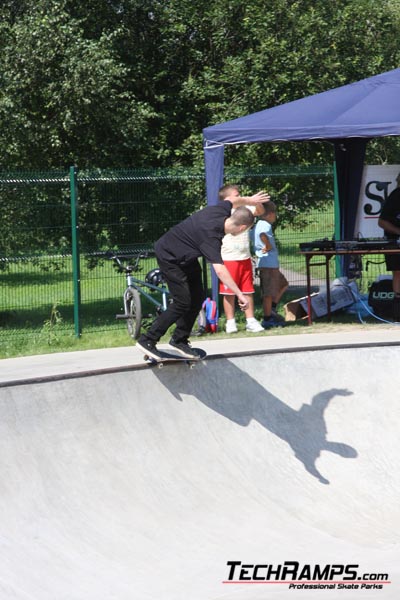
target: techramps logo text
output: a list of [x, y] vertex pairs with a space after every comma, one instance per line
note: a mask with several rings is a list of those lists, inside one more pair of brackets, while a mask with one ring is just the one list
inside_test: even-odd
[[302, 564], [296, 561], [285, 561], [281, 564], [245, 564], [240, 561], [227, 561], [227, 577], [222, 583], [226, 585], [285, 585], [291, 590], [333, 589], [344, 590], [352, 589], [365, 590], [381, 590], [387, 585], [391, 583], [388, 573], [364, 573], [358, 564]]

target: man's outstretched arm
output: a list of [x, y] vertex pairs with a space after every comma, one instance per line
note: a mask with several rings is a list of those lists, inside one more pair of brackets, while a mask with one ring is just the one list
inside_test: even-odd
[[217, 263], [212, 265], [218, 277], [222, 282], [224, 284], [234, 292], [238, 299], [239, 307], [240, 305], [241, 310], [246, 310], [249, 305], [249, 301], [247, 297], [241, 292], [225, 265]]
[[233, 208], [236, 208], [240, 206], [256, 206], [270, 200], [270, 195], [266, 192], [260, 191], [253, 195], [244, 197], [242, 196], [235, 197], [235, 196], [225, 198], [225, 200], [229, 200], [232, 204]]

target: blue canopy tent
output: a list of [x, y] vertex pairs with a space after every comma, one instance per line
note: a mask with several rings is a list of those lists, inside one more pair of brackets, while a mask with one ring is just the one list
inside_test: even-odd
[[215, 204], [218, 200], [218, 189], [223, 185], [224, 167], [224, 149], [226, 145], [262, 142], [327, 141], [333, 144], [335, 158], [339, 199], [341, 240], [353, 238], [356, 214], [367, 142], [370, 138], [400, 135], [400, 68], [360, 81], [216, 125], [203, 129], [207, 196], [208, 204]]

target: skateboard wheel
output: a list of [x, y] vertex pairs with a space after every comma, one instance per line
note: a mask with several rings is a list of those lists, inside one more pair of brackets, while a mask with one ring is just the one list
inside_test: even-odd
[[162, 362], [159, 362], [157, 366], [158, 366], [159, 369], [162, 369], [164, 365], [163, 364]]
[[149, 360], [149, 356], [148, 355], [144, 355], [144, 357], [143, 357], [145, 361], [148, 361]]

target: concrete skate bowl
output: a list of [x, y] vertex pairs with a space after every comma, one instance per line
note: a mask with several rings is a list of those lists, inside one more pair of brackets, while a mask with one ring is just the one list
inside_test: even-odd
[[[209, 359], [192, 370], [181, 364], [41, 382], [0, 387], [1, 550], [0, 599], [9, 600], [268, 600], [276, 598], [337, 599], [349, 598], [398, 599], [400, 545], [399, 402], [400, 346], [384, 346], [280, 353]], [[298, 578], [304, 566], [357, 565], [357, 577], [372, 574], [368, 588], [290, 589], [277, 568], [287, 562], [299, 562]], [[266, 580], [266, 564], [278, 571], [273, 584]], [[242, 565], [264, 565], [257, 572], [265, 581], [253, 581], [254, 569]], [[334, 577], [350, 585], [345, 572]], [[240, 563], [232, 574], [228, 561]], [[383, 583], [376, 576], [389, 575]]]

